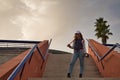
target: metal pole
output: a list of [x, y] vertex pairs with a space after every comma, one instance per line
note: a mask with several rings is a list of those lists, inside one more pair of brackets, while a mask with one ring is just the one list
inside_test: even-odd
[[114, 49], [118, 46], [116, 45], [115, 45], [107, 52], [106, 53], [100, 60], [101, 62], [112, 50], [113, 52], [113, 48]]

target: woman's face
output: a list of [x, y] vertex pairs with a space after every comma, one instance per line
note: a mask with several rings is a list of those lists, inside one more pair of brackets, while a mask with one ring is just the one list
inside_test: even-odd
[[80, 34], [76, 33], [75, 32], [75, 36], [78, 40], [80, 38]]

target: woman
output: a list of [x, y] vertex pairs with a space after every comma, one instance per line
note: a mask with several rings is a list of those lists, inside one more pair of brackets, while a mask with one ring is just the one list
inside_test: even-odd
[[[83, 73], [84, 65], [84, 56], [86, 52], [85, 48], [85, 44], [84, 46], [85, 42], [82, 35], [80, 31], [77, 31], [75, 34], [74, 39], [71, 43], [67, 45], [69, 48], [74, 49], [74, 53], [70, 64], [69, 69], [67, 76], [69, 79], [71, 76], [71, 74], [75, 63], [77, 59], [78, 57], [80, 61], [80, 72], [79, 77], [81, 78]], [[73, 46], [69, 45], [72, 43], [73, 43]]]

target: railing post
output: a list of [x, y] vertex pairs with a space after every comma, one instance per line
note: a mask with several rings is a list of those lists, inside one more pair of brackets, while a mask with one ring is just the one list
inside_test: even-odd
[[101, 62], [112, 50], [113, 52], [113, 48], [114, 50], [117, 46], [118, 45], [114, 45], [108, 52], [106, 52], [100, 60]]
[[43, 61], [45, 60], [40, 49], [39, 49], [37, 45], [37, 49]]
[[48, 46], [48, 48], [44, 57], [44, 59], [45, 59], [49, 50], [50, 45], [52, 41], [52, 39], [50, 39]]

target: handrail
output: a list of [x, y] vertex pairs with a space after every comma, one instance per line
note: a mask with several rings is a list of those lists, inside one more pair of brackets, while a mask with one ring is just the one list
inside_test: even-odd
[[90, 43], [88, 39], [87, 38], [88, 44], [91, 48], [95, 54], [98, 58], [100, 61], [101, 58], [97, 52], [96, 50], [95, 52], [95, 49], [93, 47]]
[[7, 48], [14, 47], [18, 47], [31, 48], [36, 44], [40, 43], [42, 41], [38, 41], [26, 40], [1, 40], [0, 38], [0, 49], [2, 47]]
[[115, 45], [120, 48], [120, 44], [118, 43], [114, 44], [103, 44], [106, 46], [115, 46]]
[[120, 47], [120, 44], [118, 43], [117, 43], [108, 51], [107, 51], [101, 58], [97, 52], [96, 50], [95, 52], [95, 50], [91, 44], [90, 43], [88, 39], [87, 40], [89, 45], [97, 57], [98, 57], [99, 61], [102, 61], [109, 53], [110, 55], [110, 52], [114, 50], [116, 47]]
[[[32, 55], [33, 54], [35, 49], [37, 49], [39, 53], [41, 56], [44, 62], [45, 58], [45, 55], [44, 57], [41, 52], [39, 48], [38, 50], [37, 47], [38, 47], [37, 43], [30, 51], [24, 58], [20, 63], [14, 70], [10, 76], [9, 76], [7, 80], [14, 80], [14, 79], [17, 74], [24, 66], [27, 61]], [[47, 52], [44, 54], [46, 55], [48, 51], [49, 47], [51, 43], [52, 39], [51, 39], [47, 49]]]
[[37, 44], [41, 42], [42, 41], [33, 41], [21, 40], [0, 40], [0, 42], [4, 42], [15, 43], [36, 43]]
[[24, 58], [20, 63], [15, 69], [12, 73], [8, 78], [7, 80], [14, 80], [15, 77], [20, 70], [21, 70], [28, 59], [29, 58], [30, 58], [34, 51], [37, 45], [35, 45], [29, 53], [29, 54], [24, 57]]
[[110, 50], [103, 55], [103, 57], [101, 57], [100, 61], [102, 61], [109, 53], [110, 55], [111, 50], [112, 52], [114, 48], [115, 50], [116, 46], [115, 44]]
[[114, 44], [112, 48], [107, 52], [103, 55], [103, 58], [102, 56], [100, 60], [102, 61], [111, 51], [113, 51], [116, 47], [120, 47], [120, 44], [119, 43], [115, 43], [117, 44]]

